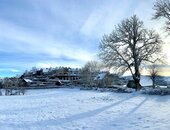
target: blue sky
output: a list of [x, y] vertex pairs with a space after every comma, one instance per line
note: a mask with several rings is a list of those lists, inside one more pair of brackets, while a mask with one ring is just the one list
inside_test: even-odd
[[120, 22], [123, 19], [131, 16], [137, 14], [140, 19], [144, 21], [146, 27], [150, 27], [154, 28], [158, 30], [159, 23], [151, 20], [153, 12], [152, 8], [154, 0], [0, 0], [0, 70], [0, 76], [11, 76], [22, 73], [25, 69], [31, 69], [33, 66], [42, 67], [68, 66], [73, 67], [82, 67], [87, 61], [91, 60], [96, 59], [99, 45], [101, 39], [103, 35], [111, 32], [116, 24]]

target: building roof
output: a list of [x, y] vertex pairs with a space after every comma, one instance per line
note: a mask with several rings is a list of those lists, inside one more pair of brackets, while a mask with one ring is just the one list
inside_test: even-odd
[[25, 82], [30, 83], [28, 82], [33, 82], [33, 81], [29, 79], [25, 79], [24, 77]]
[[107, 73], [108, 72], [101, 72], [93, 79], [96, 80], [103, 80]]

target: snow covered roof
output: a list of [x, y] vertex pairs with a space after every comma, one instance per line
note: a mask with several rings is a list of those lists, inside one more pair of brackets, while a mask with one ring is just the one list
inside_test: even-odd
[[32, 80], [28, 79], [23, 79], [27, 82], [34, 82]]
[[96, 76], [94, 80], [101, 80], [105, 78], [103, 77], [105, 77], [107, 73], [106, 72], [102, 72], [100, 73]]
[[43, 72], [46, 73], [48, 73], [50, 69], [48, 68], [43, 68]]

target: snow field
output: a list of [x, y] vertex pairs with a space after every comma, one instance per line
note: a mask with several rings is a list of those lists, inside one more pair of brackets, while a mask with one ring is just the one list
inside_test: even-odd
[[94, 91], [88, 91], [76, 89], [70, 89], [62, 88], [60, 89], [29, 90], [27, 91], [26, 95], [22, 96], [1, 96], [0, 99], [1, 106], [0, 107], [0, 129], [7, 130], [141, 130], [145, 129], [150, 130], [169, 130], [170, 126], [170, 108], [169, 110], [170, 102], [170, 96], [158, 96], [144, 95], [137, 93], [132, 93], [128, 94], [124, 93], [100, 92]]

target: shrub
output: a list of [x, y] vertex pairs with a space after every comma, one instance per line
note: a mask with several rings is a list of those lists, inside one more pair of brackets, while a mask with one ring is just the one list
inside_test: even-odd
[[170, 88], [161, 88], [159, 87], [154, 89], [150, 88], [146, 89], [142, 91], [143, 94], [156, 95], [163, 95], [161, 96], [166, 95], [170, 95]]

